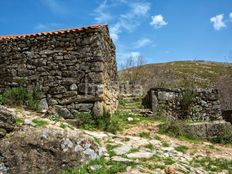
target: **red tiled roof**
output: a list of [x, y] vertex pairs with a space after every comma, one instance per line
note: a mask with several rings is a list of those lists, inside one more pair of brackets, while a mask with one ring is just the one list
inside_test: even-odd
[[95, 29], [100, 28], [104, 26], [108, 26], [105, 24], [96, 24], [98, 25], [84, 26], [86, 27], [74, 28], [66, 29], [51, 31], [47, 32], [43, 32], [31, 34], [27, 34], [11, 35], [6, 35], [0, 36], [0, 39], [9, 39], [14, 38], [29, 37], [33, 36], [46, 35], [60, 34], [67, 33], [75, 31], [81, 31], [91, 29]]

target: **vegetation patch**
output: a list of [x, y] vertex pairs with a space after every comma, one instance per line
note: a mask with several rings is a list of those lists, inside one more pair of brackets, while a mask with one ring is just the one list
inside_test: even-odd
[[36, 124], [37, 127], [44, 127], [48, 125], [48, 122], [44, 120], [40, 119], [33, 119], [32, 122]]
[[232, 174], [232, 161], [230, 160], [222, 159], [218, 158], [214, 159], [209, 157], [196, 157], [191, 161], [191, 165], [194, 167], [202, 167], [206, 170], [210, 172], [223, 172], [221, 171], [226, 170], [230, 173], [228, 174]]
[[175, 150], [179, 152], [186, 153], [188, 149], [188, 147], [183, 145], [177, 145], [179, 146], [175, 147]]
[[33, 88], [32, 91], [30, 91], [23, 87], [18, 87], [16, 88], [10, 88], [6, 89], [2, 95], [0, 97], [0, 104], [4, 104], [12, 106], [25, 106], [29, 108], [29, 109], [36, 110], [38, 109], [39, 100], [41, 96], [41, 93], [38, 88]]
[[61, 120], [61, 116], [57, 115], [51, 115], [47, 118], [50, 118], [48, 119], [52, 121], [59, 122]]
[[17, 117], [16, 120], [16, 124], [17, 126], [21, 126], [24, 122], [24, 119], [19, 117]]
[[150, 138], [150, 132], [143, 132], [139, 133], [139, 136], [143, 138]]
[[105, 160], [104, 158], [100, 158], [92, 161], [87, 164], [82, 166], [79, 168], [68, 169], [63, 172], [62, 174], [117, 174], [117, 173], [126, 171], [126, 168], [129, 166], [135, 166], [136, 163], [132, 162], [115, 162], [110, 160], [110, 161]]

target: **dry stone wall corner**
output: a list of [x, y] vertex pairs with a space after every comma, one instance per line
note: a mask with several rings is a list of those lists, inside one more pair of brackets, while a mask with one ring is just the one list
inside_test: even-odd
[[[109, 35], [109, 31], [107, 25], [94, 25], [94, 26], [72, 29], [62, 30], [51, 32], [26, 35], [6, 36], [0, 36], [0, 85], [0, 92], [8, 88], [22, 86], [29, 88], [33, 86], [40, 85], [44, 96], [40, 105], [42, 111], [53, 108], [59, 108], [58, 111], [66, 117], [70, 117], [75, 114], [81, 112], [88, 112], [97, 111], [93, 114], [100, 114], [99, 108], [105, 108], [111, 111], [115, 110], [117, 106], [117, 90], [114, 85], [117, 84], [117, 73], [115, 55], [115, 47]], [[102, 107], [96, 108], [97, 105]]]

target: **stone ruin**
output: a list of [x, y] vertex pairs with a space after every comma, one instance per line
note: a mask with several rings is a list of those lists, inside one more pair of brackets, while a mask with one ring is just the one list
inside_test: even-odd
[[[222, 120], [222, 116], [221, 105], [219, 98], [218, 90], [214, 89], [202, 90], [204, 89], [197, 89], [192, 91], [194, 91], [194, 99], [189, 108], [189, 119], [191, 119], [194, 121], [209, 121]], [[163, 115], [170, 117], [180, 118], [184, 111], [182, 110], [181, 105], [181, 99], [182, 91], [184, 91], [184, 89], [176, 89], [156, 88], [152, 88], [148, 93], [148, 94], [145, 99], [145, 102], [149, 108], [153, 111], [154, 114]]]
[[44, 95], [41, 101], [43, 107], [48, 108], [53, 108], [59, 114], [68, 118], [79, 112], [91, 112], [96, 115], [101, 114], [104, 108], [110, 111], [117, 109], [117, 91], [114, 86], [117, 81], [117, 72], [115, 56], [115, 47], [110, 37], [107, 25], [95, 25], [87, 27], [32, 34], [9, 36], [0, 36], [0, 92], [3, 92], [7, 88], [23, 86], [31, 89], [36, 86], [39, 86]]

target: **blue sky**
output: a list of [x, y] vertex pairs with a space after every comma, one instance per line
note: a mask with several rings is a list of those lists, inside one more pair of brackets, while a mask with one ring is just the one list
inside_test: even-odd
[[127, 57], [132, 57], [136, 59], [140, 55], [149, 63], [153, 63], [180, 60], [190, 60], [199, 59], [225, 62], [232, 53], [232, 0], [1, 0], [0, 5], [1, 9], [0, 14], [0, 35], [29, 33], [84, 26], [99, 23], [109, 24], [111, 34], [117, 49], [117, 56], [118, 64], [123, 63]]

